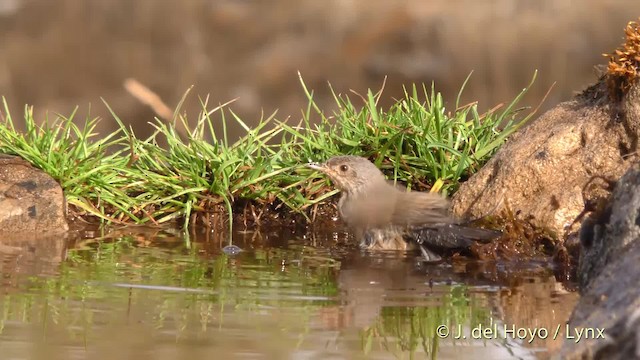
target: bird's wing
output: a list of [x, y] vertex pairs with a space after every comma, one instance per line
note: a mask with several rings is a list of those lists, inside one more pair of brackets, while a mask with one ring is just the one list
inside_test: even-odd
[[453, 219], [448, 215], [449, 204], [448, 200], [436, 193], [418, 192], [404, 192], [396, 189], [397, 194], [393, 211], [391, 215], [391, 223], [398, 225], [404, 225], [411, 226], [427, 224], [445, 223], [452, 223]]

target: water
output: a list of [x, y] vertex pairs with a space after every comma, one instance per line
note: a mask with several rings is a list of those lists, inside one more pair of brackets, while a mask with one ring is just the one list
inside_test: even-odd
[[[0, 359], [195, 359], [228, 358], [251, 359], [292, 359], [481, 358], [542, 358], [562, 343], [551, 338], [554, 328], [565, 323], [578, 297], [556, 281], [548, 263], [542, 261], [520, 264], [455, 261], [444, 265], [421, 265], [412, 254], [384, 253], [364, 254], [341, 233], [299, 234], [280, 231], [236, 233], [232, 240], [244, 251], [225, 253], [225, 235], [205, 232], [190, 235], [188, 241], [177, 231], [134, 228], [107, 234], [91, 233], [89, 239], [73, 240], [53, 239], [45, 243], [17, 242], [0, 244]], [[504, 328], [548, 329], [550, 338], [527, 341], [504, 335]], [[483, 328], [498, 331], [481, 339], [472, 339], [472, 331]], [[451, 332], [445, 339], [437, 336], [444, 326]], [[459, 332], [468, 338], [453, 338]]]

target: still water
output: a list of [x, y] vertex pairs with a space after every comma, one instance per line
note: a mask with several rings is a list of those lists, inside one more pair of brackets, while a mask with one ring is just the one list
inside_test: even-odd
[[[578, 296], [556, 281], [550, 264], [544, 261], [521, 263], [481, 263], [458, 260], [438, 265], [420, 263], [412, 253], [362, 253], [343, 232], [319, 233], [278, 231], [249, 231], [233, 233], [232, 241], [244, 251], [232, 256], [222, 251], [230, 237], [204, 230], [186, 236], [178, 231], [129, 228], [110, 232], [93, 231], [71, 239], [0, 242], [0, 359], [378, 359], [413, 358], [476, 359], [544, 358], [563, 342], [553, 339], [554, 332], [566, 322]], [[529, 331], [548, 331], [548, 338], [530, 341]]]

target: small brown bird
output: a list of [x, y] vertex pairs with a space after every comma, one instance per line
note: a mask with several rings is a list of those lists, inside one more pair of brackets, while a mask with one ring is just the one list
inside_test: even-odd
[[355, 234], [363, 248], [370, 249], [397, 250], [407, 250], [417, 245], [427, 261], [436, 261], [442, 259], [436, 252], [459, 249], [468, 249], [475, 240], [486, 241], [497, 237], [501, 234], [496, 231], [472, 228], [460, 225], [448, 214], [449, 201], [436, 193], [416, 192], [408, 192], [397, 187], [387, 181], [381, 171], [366, 158], [355, 156], [336, 156], [321, 164], [313, 163], [307, 164], [311, 168], [321, 171], [327, 175], [342, 193], [338, 205], [341, 217]]

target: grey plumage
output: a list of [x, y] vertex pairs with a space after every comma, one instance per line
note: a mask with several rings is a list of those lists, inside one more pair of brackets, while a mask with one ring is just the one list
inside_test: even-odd
[[388, 182], [381, 171], [366, 158], [354, 156], [336, 156], [321, 164], [308, 164], [312, 168], [321, 171], [330, 177], [337, 188], [341, 190], [341, 197], [338, 205], [340, 214], [343, 220], [353, 231], [363, 247], [369, 249], [403, 250], [418, 246], [427, 260], [439, 260], [440, 256], [436, 252], [440, 250], [468, 248], [476, 240], [488, 240], [499, 236], [499, 232], [488, 230], [471, 228], [456, 224], [455, 219], [448, 214], [449, 202], [440, 194], [402, 190]]

